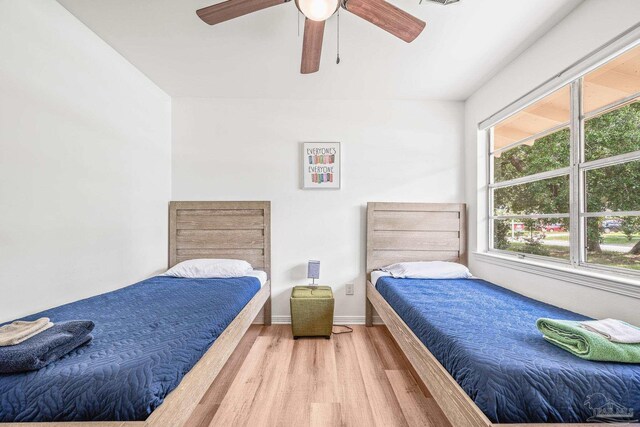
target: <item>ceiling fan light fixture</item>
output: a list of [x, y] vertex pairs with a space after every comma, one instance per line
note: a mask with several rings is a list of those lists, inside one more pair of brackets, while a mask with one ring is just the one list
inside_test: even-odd
[[336, 11], [338, 9], [340, 0], [296, 0], [296, 6], [305, 17], [314, 21], [324, 21], [333, 15]]

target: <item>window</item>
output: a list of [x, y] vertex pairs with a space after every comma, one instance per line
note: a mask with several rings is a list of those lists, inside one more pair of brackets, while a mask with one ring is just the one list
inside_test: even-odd
[[640, 275], [640, 46], [626, 52], [495, 125], [489, 131], [489, 250], [569, 264], [577, 268], [594, 268]]

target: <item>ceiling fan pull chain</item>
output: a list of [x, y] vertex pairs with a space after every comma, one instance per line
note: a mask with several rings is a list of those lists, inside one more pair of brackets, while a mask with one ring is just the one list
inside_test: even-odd
[[340, 62], [340, 56], [339, 52], [340, 46], [340, 11], [338, 8], [337, 17], [337, 55], [336, 64], [339, 64]]
[[300, 36], [300, 13], [298, 10], [297, 15], [297, 34], [299, 38]]

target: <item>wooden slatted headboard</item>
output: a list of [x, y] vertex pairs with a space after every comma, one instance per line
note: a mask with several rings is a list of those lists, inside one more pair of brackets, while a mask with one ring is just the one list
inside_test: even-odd
[[239, 259], [248, 261], [256, 270], [265, 270], [270, 278], [270, 202], [266, 201], [229, 202], [223, 201], [172, 201], [169, 208], [169, 267], [188, 259], [207, 258]]
[[452, 261], [466, 264], [466, 204], [414, 203], [389, 203], [369, 202], [367, 212], [367, 272], [398, 262], [421, 261]]

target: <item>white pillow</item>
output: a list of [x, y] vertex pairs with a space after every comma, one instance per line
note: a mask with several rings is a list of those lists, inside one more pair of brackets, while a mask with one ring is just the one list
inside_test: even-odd
[[171, 268], [161, 276], [168, 276], [186, 278], [223, 278], [240, 277], [245, 276], [253, 270], [251, 265], [247, 262], [242, 260], [228, 259], [192, 259], [180, 263]]
[[410, 262], [398, 263], [382, 268], [382, 271], [386, 271], [396, 278], [416, 278], [439, 279], [446, 279], [469, 278], [473, 276], [466, 266], [457, 263], [440, 261], [432, 261], [430, 262]]

